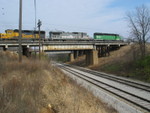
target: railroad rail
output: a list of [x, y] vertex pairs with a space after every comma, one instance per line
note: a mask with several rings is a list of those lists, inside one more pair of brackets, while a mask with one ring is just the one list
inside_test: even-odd
[[150, 85], [148, 84], [139, 82], [132, 80], [120, 77], [108, 74], [96, 71], [84, 68], [76, 66], [65, 64], [64, 65], [75, 68], [76, 69], [86, 72], [93, 74], [96, 76], [97, 76], [108, 79], [114, 81], [118, 82], [122, 84], [123, 84], [136, 88], [149, 92], [150, 92]]
[[150, 85], [138, 82], [132, 81], [134, 80], [130, 80], [123, 78], [119, 77], [115, 77], [115, 76], [102, 73], [101, 73], [87, 69], [82, 68], [74, 66], [63, 64], [65, 65], [62, 64], [58, 65], [60, 68], [68, 72], [89, 83], [114, 95], [133, 105], [134, 106], [138, 107], [140, 109], [145, 112], [150, 112]]

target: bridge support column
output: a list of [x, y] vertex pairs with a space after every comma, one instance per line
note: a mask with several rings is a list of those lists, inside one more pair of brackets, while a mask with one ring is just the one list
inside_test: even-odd
[[97, 48], [98, 52], [98, 57], [105, 57], [110, 55], [110, 46], [109, 45], [107, 46], [101, 46]]
[[94, 65], [98, 64], [98, 51], [96, 50], [88, 50], [90, 51], [86, 51], [86, 64], [89, 65]]
[[6, 44], [3, 48], [3, 51], [7, 51], [8, 47]]
[[106, 46], [102, 46], [101, 49], [101, 53], [102, 57], [105, 57], [106, 55]]
[[82, 50], [79, 51], [79, 56], [83, 56], [84, 55], [84, 51]]
[[107, 55], [110, 56], [110, 48], [108, 44], [107, 49]]
[[74, 52], [72, 52], [69, 54], [70, 60], [70, 62], [74, 61]]
[[29, 47], [24, 47], [23, 45], [22, 49], [23, 53], [24, 56], [29, 57], [31, 56], [31, 52], [29, 52]]
[[75, 51], [74, 52], [74, 59], [76, 59], [79, 55], [79, 51], [77, 50]]
[[101, 48], [99, 46], [97, 49], [98, 53], [98, 57], [102, 56], [101, 55]]
[[4, 47], [3, 46], [3, 51], [7, 51], [8, 48]]

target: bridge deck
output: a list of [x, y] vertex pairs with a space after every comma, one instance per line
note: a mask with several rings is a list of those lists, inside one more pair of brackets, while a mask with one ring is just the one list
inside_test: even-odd
[[[41, 41], [41, 45], [42, 45], [44, 50], [88, 50], [95, 49], [97, 45], [98, 46], [103, 46], [101, 45], [108, 46], [112, 46], [116, 45], [117, 46], [121, 46], [128, 45], [128, 43], [120, 41], [108, 41], [92, 40], [93, 41], [89, 40], [90, 41], [86, 40], [84, 41]], [[0, 47], [6, 47], [4, 48], [13, 47], [18, 47], [19, 45], [18, 41], [14, 41], [8, 40], [9, 41], [4, 40], [6, 41], [0, 41]], [[31, 47], [39, 46], [39, 41], [33, 41], [27, 40], [23, 40], [22, 42], [22, 46]]]

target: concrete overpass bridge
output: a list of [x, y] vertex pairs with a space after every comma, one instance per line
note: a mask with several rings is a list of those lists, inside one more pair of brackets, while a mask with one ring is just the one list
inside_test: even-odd
[[[41, 41], [41, 42], [40, 46], [42, 51], [46, 52], [57, 51], [71, 51], [70, 55], [70, 61], [72, 61], [76, 58], [81, 55], [86, 54], [86, 61], [87, 65], [96, 64], [98, 63], [98, 57], [101, 56], [108, 54], [109, 54], [109, 51], [113, 49], [120, 48], [122, 46], [128, 45], [128, 43], [120, 41], [105, 41], [91, 40], [77, 41], [79, 40], [74, 41], [68, 40], [70, 41]], [[35, 47], [39, 47], [39, 41], [23, 40], [22, 41], [22, 51], [23, 55], [29, 56], [30, 52], [30, 48]], [[5, 52], [9, 47], [19, 47], [19, 45], [18, 41], [4, 40], [6, 41], [0, 41], [0, 47], [2, 47]]]

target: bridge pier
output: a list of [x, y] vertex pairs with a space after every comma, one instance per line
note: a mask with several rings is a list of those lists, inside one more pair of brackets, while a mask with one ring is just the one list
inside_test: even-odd
[[110, 52], [110, 48], [109, 45], [107, 46], [100, 46], [97, 48], [98, 52], [98, 57], [105, 57], [110, 55], [109, 50]]
[[23, 54], [24, 56], [29, 57], [31, 56], [31, 52], [29, 52], [29, 47], [23, 46], [22, 48]]
[[107, 46], [107, 50], [106, 48], [108, 56], [110, 56], [110, 48], [111, 47]]
[[8, 48], [4, 47], [3, 46], [3, 51], [7, 51]]
[[74, 52], [72, 51], [69, 55], [69, 57], [70, 59], [69, 58], [70, 62], [74, 61]]
[[79, 52], [79, 56], [83, 56], [84, 54], [84, 50], [80, 50]]
[[74, 59], [76, 59], [79, 55], [79, 51], [77, 50], [75, 50], [74, 53]]
[[98, 64], [98, 51], [96, 50], [90, 50], [86, 51], [86, 64], [89, 65], [94, 65]]
[[69, 61], [71, 62], [75, 60], [76, 58], [85, 54], [85, 51], [83, 50], [76, 50], [72, 51], [69, 55]]
[[8, 47], [6, 44], [4, 47], [3, 45], [3, 51], [7, 51]]

